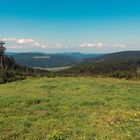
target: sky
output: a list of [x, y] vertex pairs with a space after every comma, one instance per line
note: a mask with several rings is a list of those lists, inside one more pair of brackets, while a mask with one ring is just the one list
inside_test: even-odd
[[104, 53], [121, 51], [130, 50], [140, 50], [140, 0], [0, 0], [0, 39], [6, 42], [7, 51], [14, 52], [44, 52], [48, 53], [65, 52], [71, 52], [94, 53]]

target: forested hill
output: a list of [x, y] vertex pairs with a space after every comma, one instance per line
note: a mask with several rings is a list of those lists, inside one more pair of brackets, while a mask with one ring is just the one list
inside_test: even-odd
[[135, 59], [139, 59], [140, 57], [140, 51], [126, 51], [122, 52], [118, 52], [116, 53], [107, 54], [94, 58], [88, 58], [84, 60], [84, 62], [88, 62], [89, 64], [89, 62], [93, 63], [93, 62], [108, 61], [115, 61], [122, 60]]
[[69, 69], [61, 71], [60, 74], [69, 75], [88, 75], [92, 76], [99, 75], [115, 77], [122, 78], [130, 78], [136, 76], [134, 77], [140, 76], [140, 51], [131, 51], [133, 52], [127, 51], [129, 52], [121, 52], [117, 53], [109, 54], [95, 58], [90, 59], [86, 59], [80, 64]]
[[10, 56], [14, 57], [17, 63], [20, 64], [27, 65], [25, 66], [32, 67], [37, 67], [46, 68], [59, 67], [70, 66], [75, 65], [79, 63], [85, 59], [88, 58], [92, 58], [97, 57], [103, 54], [85, 54], [74, 52], [76, 53], [52, 53], [54, 54], [48, 53], [49, 54], [43, 53], [35, 52], [33, 53], [7, 53], [8, 56]]

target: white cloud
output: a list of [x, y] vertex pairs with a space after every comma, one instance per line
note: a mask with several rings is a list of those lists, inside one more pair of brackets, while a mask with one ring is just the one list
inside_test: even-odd
[[127, 46], [123, 44], [115, 44], [114, 43], [113, 48], [127, 48]]
[[113, 49], [122, 49], [127, 48], [127, 46], [123, 44], [119, 43], [111, 43], [95, 42], [90, 42], [88, 43], [86, 42], [79, 45], [79, 44], [74, 45], [74, 44], [69, 42], [65, 43], [57, 43], [59, 42], [52, 43], [46, 42], [48, 43], [42, 43], [35, 40], [31, 38], [26, 38], [28, 39], [23, 38], [17, 39], [19, 38], [14, 38], [10, 37], [12, 38], [4, 38], [0, 40], [6, 41], [8, 45], [7, 46], [12, 49], [25, 49], [23, 50], [30, 49], [40, 50], [43, 49], [69, 49], [73, 50], [76, 49], [75, 45], [76, 47], [77, 45], [77, 50], [81, 48], [94, 49], [101, 49], [105, 50], [106, 48], [106, 50]]
[[[17, 45], [30, 45], [34, 47], [34, 46], [42, 48], [48, 48], [48, 45], [42, 44], [32, 39], [28, 39], [20, 38], [22, 39], [12, 38], [5, 38], [1, 40], [13, 43], [14, 43], [18, 44], [15, 46], [17, 47], [13, 46], [15, 47], [11, 46], [10, 48], [24, 48], [20, 46], [17, 46]], [[26, 46], [24, 46], [24, 47], [25, 47]]]
[[23, 49], [25, 47], [21, 46], [10, 46], [10, 49]]
[[82, 48], [92, 48], [99, 49], [104, 48], [105, 50], [105, 48], [109, 49], [114, 48], [119, 48], [117, 49], [121, 48], [119, 49], [127, 48], [127, 46], [123, 44], [111, 44], [107, 43], [107, 44], [100, 42], [96, 43], [84, 43], [79, 46]]
[[104, 46], [102, 42], [98, 42], [100, 43], [84, 43], [79, 46], [82, 48], [102, 48]]
[[34, 45], [37, 46], [41, 46], [41, 44], [37, 42], [34, 42]]
[[17, 38], [16, 43], [21, 44], [32, 44], [37, 43], [32, 39], [18, 39]]
[[5, 38], [1, 40], [4, 40], [2, 41], [14, 42], [18, 44], [34, 44], [35, 42], [35, 40], [31, 39], [27, 39], [21, 38], [23, 39], [11, 38]]
[[47, 46], [49, 46], [49, 48], [53, 49], [57, 49], [70, 48], [72, 46], [68, 45], [68, 42], [67, 45], [64, 43], [47, 43]]
[[48, 46], [46, 45], [40, 45], [41, 48], [48, 48]]
[[16, 42], [17, 39], [15, 38], [4, 38], [0, 40], [7, 41]]

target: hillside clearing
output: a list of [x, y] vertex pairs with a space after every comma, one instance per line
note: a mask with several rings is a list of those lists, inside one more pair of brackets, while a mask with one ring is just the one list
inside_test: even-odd
[[65, 78], [67, 77], [57, 77], [55, 78], [36, 78], [28, 79], [23, 81], [0, 85], [0, 136], [1, 140], [38, 140], [55, 139], [55, 137], [59, 137], [59, 139], [76, 140], [121, 140], [139, 140], [140, 138], [140, 81], [122, 80], [107, 78], [102, 78], [80, 77], [75, 78], [73, 77]]
[[73, 66], [66, 66], [64, 67], [58, 67], [50, 68], [46, 68], [46, 70], [54, 72], [58, 72], [59, 71], [68, 69], [72, 67]]

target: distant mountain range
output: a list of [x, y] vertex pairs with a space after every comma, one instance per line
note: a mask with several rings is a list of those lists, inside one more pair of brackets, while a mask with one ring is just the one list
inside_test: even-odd
[[101, 54], [90, 54], [74, 53], [60, 53], [48, 54], [36, 52], [37, 53], [7, 53], [8, 56], [10, 56], [14, 57], [16, 62], [19, 64], [24, 65], [30, 67], [38, 67], [45, 68], [60, 67], [76, 65], [80, 63], [85, 59], [89, 58], [93, 58], [103, 55]]

